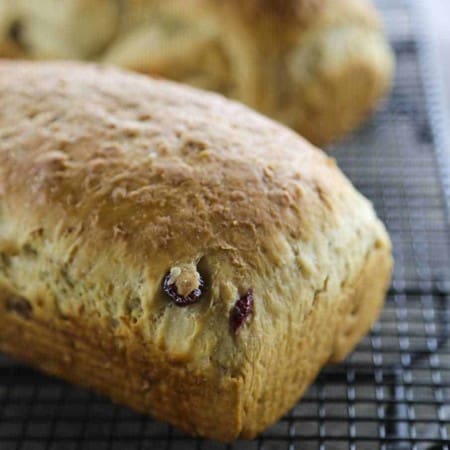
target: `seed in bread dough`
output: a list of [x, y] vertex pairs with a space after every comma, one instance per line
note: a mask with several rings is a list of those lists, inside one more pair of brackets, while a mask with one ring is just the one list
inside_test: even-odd
[[178, 307], [184, 307], [197, 302], [201, 297], [204, 284], [203, 280], [197, 269], [195, 264], [191, 263], [187, 264], [182, 264], [172, 267], [169, 272], [164, 278], [163, 283], [163, 290], [174, 302]]

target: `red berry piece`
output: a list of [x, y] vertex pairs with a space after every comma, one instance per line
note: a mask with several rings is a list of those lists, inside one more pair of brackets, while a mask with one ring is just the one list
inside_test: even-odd
[[233, 332], [237, 334], [242, 325], [246, 322], [253, 312], [254, 306], [254, 300], [252, 290], [250, 290], [237, 300], [231, 312], [230, 317], [230, 325]]

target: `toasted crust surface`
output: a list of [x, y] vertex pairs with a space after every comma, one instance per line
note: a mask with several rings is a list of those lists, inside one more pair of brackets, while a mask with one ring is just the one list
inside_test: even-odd
[[[3, 306], [0, 348], [75, 382], [94, 387], [121, 401], [191, 432], [222, 440], [254, 436], [292, 405], [328, 359], [341, 359], [367, 330], [376, 317], [383, 300], [392, 262], [389, 238], [368, 201], [359, 195], [330, 158], [284, 127], [220, 96], [106, 67], [68, 63], [30, 63], [0, 62], [0, 285]], [[166, 275], [175, 278], [183, 273], [187, 284], [198, 286], [201, 275], [205, 288], [198, 302], [180, 309], [161, 289]], [[230, 314], [237, 301], [251, 289], [255, 309], [236, 334], [230, 328]], [[345, 319], [361, 310], [361, 319], [354, 324]], [[222, 422], [210, 422], [220, 414]], [[88, 375], [97, 364], [97, 374]]]

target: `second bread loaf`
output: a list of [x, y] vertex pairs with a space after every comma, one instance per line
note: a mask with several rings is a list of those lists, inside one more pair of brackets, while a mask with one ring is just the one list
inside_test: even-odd
[[19, 0], [0, 0], [0, 55], [46, 59], [61, 58], [99, 60], [152, 75], [171, 79], [218, 92], [239, 100], [295, 129], [314, 144], [325, 144], [350, 131], [363, 120], [389, 88], [393, 70], [393, 56], [377, 14], [370, 0], [134, 0], [42, 0], [38, 2]]

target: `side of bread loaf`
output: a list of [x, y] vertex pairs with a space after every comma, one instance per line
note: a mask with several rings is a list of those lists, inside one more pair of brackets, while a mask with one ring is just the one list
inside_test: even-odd
[[[215, 91], [236, 99], [288, 125], [316, 144], [324, 144], [341, 136], [357, 126], [389, 88], [393, 71], [393, 57], [375, 10], [370, 0], [244, 0], [137, 0], [126, 2], [115, 0], [44, 0], [33, 2], [20, 0], [9, 4], [9, 11], [0, 22], [0, 55], [26, 57], [41, 59], [50, 58], [98, 60], [155, 76], [159, 76]], [[0, 0], [0, 10], [6, 6], [9, 0]]]
[[326, 361], [344, 358], [377, 317], [389, 280], [392, 261], [389, 238], [368, 201], [359, 195], [332, 160], [287, 129], [220, 96], [108, 68], [67, 63], [16, 63], [0, 62], [0, 349], [71, 381], [96, 388], [115, 399], [193, 433], [227, 441], [240, 437], [253, 437], [293, 405]]

